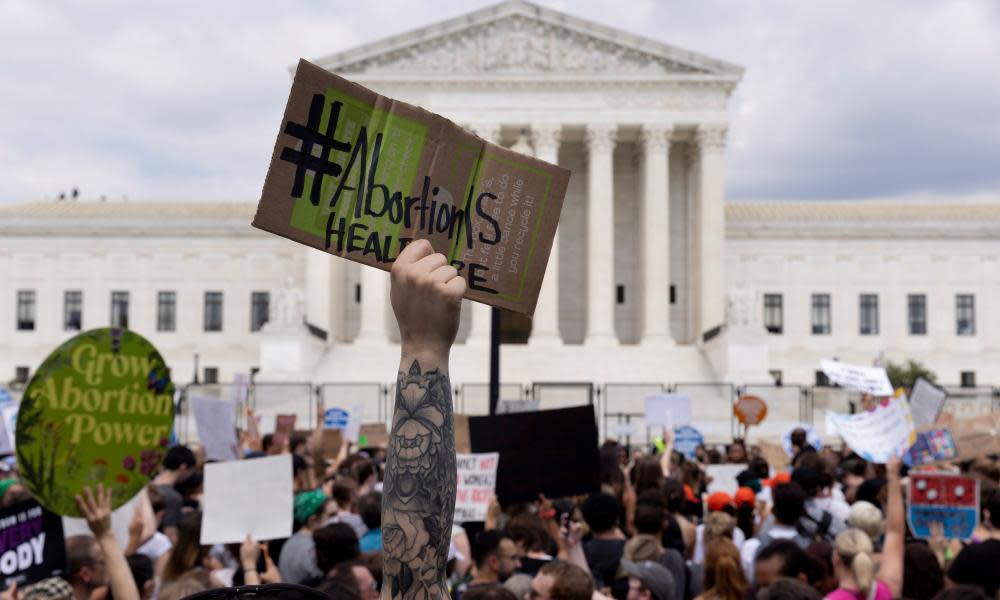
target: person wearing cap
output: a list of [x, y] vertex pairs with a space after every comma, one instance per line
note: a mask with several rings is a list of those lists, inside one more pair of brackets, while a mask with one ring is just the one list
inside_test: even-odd
[[[714, 513], [721, 513], [730, 517], [727, 525], [719, 527], [726, 531], [725, 535], [730, 538], [738, 549], [742, 547], [746, 540], [745, 535], [742, 530], [734, 529], [735, 521], [731, 518], [735, 513], [735, 507], [732, 496], [723, 491], [717, 491], [708, 496], [706, 503], [710, 519]], [[705, 550], [707, 546], [705, 539], [706, 523], [697, 526], [694, 552], [692, 558], [694, 564], [704, 565]]]
[[336, 508], [335, 504], [321, 489], [298, 493], [294, 498], [293, 510], [294, 522], [297, 532], [285, 542], [279, 555], [278, 568], [283, 582], [298, 584], [323, 575], [316, 565], [315, 543], [312, 532], [329, 518]]
[[629, 586], [627, 600], [682, 600], [675, 598], [675, 584], [674, 579], [669, 570], [660, 563], [649, 560], [638, 562], [623, 559], [620, 566], [629, 576]]

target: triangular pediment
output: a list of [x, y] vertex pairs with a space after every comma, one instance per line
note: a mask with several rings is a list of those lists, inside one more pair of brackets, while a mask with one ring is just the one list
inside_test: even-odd
[[737, 66], [519, 0], [511, 0], [473, 13], [322, 58], [316, 61], [323, 68], [345, 75], [454, 77], [491, 75], [500, 76], [536, 75], [597, 76], [617, 75], [657, 78], [685, 75], [739, 79], [744, 69]]

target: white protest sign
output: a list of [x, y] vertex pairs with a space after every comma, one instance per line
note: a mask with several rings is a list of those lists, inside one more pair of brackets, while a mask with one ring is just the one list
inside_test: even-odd
[[472, 521], [484, 521], [492, 498], [495, 494], [496, 476], [499, 454], [495, 453], [461, 454], [456, 455], [458, 472], [455, 511], [455, 522], [460, 523]]
[[232, 398], [238, 405], [242, 406], [247, 403], [249, 388], [249, 379], [246, 374], [238, 373], [233, 376], [233, 383]]
[[344, 435], [351, 443], [358, 443], [360, 429], [364, 412], [364, 404], [358, 403], [351, 408], [346, 426], [343, 430]]
[[918, 378], [911, 391], [910, 400], [910, 409], [915, 427], [921, 427], [931, 425], [935, 423], [947, 399], [947, 392], [933, 385], [922, 378]]
[[892, 396], [894, 392], [884, 368], [880, 367], [868, 367], [843, 363], [838, 361], [822, 360], [820, 364], [823, 371], [830, 381], [841, 386], [853, 389], [876, 396]]
[[19, 406], [14, 404], [6, 404], [0, 411], [0, 418], [2, 418], [0, 436], [0, 454], [13, 454], [16, 448], [15, 439], [17, 417]]
[[277, 456], [237, 461], [206, 464], [204, 470], [203, 514], [200, 544], [205, 545], [236, 543], [241, 542], [249, 534], [256, 540], [284, 539], [292, 534], [293, 502], [293, 478], [291, 453]]
[[665, 427], [670, 429], [691, 424], [692, 417], [691, 398], [683, 394], [653, 394], [645, 397], [645, 415], [647, 427]]
[[914, 433], [913, 421], [906, 400], [892, 399], [885, 405], [879, 405], [875, 410], [851, 415], [845, 415], [831, 412], [827, 412], [827, 428], [833, 427], [834, 433], [839, 434], [846, 444], [868, 462], [884, 464], [894, 455], [902, 456], [911, 443]]
[[739, 487], [737, 480], [737, 475], [748, 468], [748, 464], [723, 464], [721, 465], [708, 465], [705, 467], [706, 475], [711, 478], [707, 488], [707, 493], [711, 494], [717, 491], [722, 491], [731, 495], [735, 494]]
[[205, 451], [206, 459], [226, 461], [239, 459], [239, 446], [235, 431], [234, 415], [236, 408], [236, 403], [232, 400], [220, 399], [198, 396], [192, 396], [191, 403], [196, 422], [200, 442]]

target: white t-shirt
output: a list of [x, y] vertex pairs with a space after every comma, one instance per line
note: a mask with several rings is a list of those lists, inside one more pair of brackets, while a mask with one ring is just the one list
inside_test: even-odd
[[[753, 586], [754, 574], [754, 565], [757, 552], [760, 547], [760, 539], [755, 537], [748, 540], [742, 545], [741, 552], [741, 561], [745, 576], [748, 582]], [[770, 539], [791, 539], [797, 537], [797, 531], [795, 527], [791, 527], [775, 523], [767, 532]]]
[[[693, 557], [693, 562], [699, 565], [703, 565], [706, 548], [703, 540], [704, 534], [704, 524], [699, 524], [696, 529], [696, 539]], [[741, 549], [746, 541], [745, 535], [742, 529], [735, 527], [733, 531], [733, 542], [737, 549]]]

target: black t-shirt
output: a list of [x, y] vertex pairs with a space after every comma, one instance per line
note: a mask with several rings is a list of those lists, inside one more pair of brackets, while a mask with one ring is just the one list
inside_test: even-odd
[[592, 539], [583, 543], [584, 553], [598, 590], [608, 585], [610, 587], [616, 576], [626, 541], [624, 539], [615, 540]]
[[166, 485], [158, 485], [157, 487], [163, 497], [165, 505], [164, 516], [162, 522], [162, 528], [172, 527], [176, 528], [179, 527], [183, 511], [184, 499], [172, 486]]
[[532, 577], [536, 576], [542, 567], [552, 560], [540, 559], [525, 557], [521, 557], [520, 562], [521, 566], [517, 569], [517, 573], [525, 574]]
[[974, 585], [982, 586], [987, 596], [991, 598], [996, 597], [997, 591], [1000, 586], [1000, 546], [1000, 540], [988, 540], [981, 543], [968, 545], [956, 556], [947, 573], [948, 577], [957, 584]]

